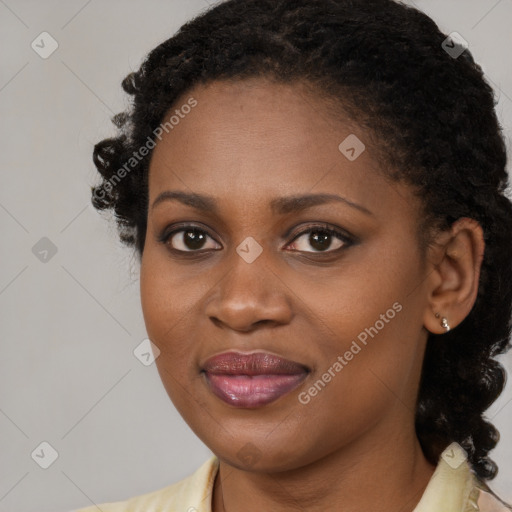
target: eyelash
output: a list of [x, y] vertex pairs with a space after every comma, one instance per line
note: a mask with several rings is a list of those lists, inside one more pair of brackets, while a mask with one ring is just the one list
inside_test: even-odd
[[[355, 240], [350, 236], [345, 233], [326, 224], [316, 224], [294, 235], [293, 238], [287, 245], [291, 244], [304, 235], [310, 233], [315, 232], [329, 235], [334, 237], [343, 242], [342, 246], [334, 250], [318, 251], [293, 251], [308, 254], [336, 254], [354, 244]], [[164, 245], [168, 245], [169, 240], [178, 233], [190, 231], [194, 231], [201, 234], [205, 234], [217, 243], [217, 241], [207, 230], [192, 224], [185, 224], [175, 228], [171, 231], [165, 231], [158, 237], [158, 241]], [[173, 252], [182, 255], [195, 255], [218, 249], [194, 250], [185, 251], [168, 247]]]

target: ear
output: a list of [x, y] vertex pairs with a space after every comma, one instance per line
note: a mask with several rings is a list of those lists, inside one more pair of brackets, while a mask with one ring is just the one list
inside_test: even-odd
[[447, 332], [446, 328], [442, 326], [444, 317], [451, 330], [461, 323], [471, 310], [476, 300], [478, 290], [480, 271], [485, 248], [482, 228], [476, 220], [464, 217], [457, 220], [448, 231], [444, 231], [438, 235], [436, 240], [429, 249], [431, 253], [429, 259], [430, 263], [429, 274], [427, 281], [428, 291], [428, 306], [425, 311], [423, 320], [425, 328], [433, 334], [441, 334]]

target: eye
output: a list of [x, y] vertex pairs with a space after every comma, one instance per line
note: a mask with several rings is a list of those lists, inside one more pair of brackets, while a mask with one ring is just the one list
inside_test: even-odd
[[[218, 245], [208, 233], [204, 230], [194, 226], [186, 226], [164, 234], [159, 240], [163, 243], [169, 246], [173, 250], [180, 252], [197, 252], [200, 250], [218, 249]], [[210, 246], [205, 245], [208, 239], [213, 240], [214, 244], [210, 243]]]
[[[343, 232], [326, 225], [316, 225], [304, 230], [295, 236], [288, 247], [295, 251], [315, 253], [330, 253], [353, 244], [353, 240]], [[218, 250], [222, 248], [209, 233], [205, 230], [193, 225], [186, 225], [175, 228], [171, 231], [166, 231], [159, 237], [159, 241], [165, 245], [171, 250], [178, 253], [198, 253], [202, 251], [214, 250]], [[314, 250], [308, 250], [311, 246]]]
[[[349, 237], [342, 232], [324, 225], [322, 226], [314, 226], [298, 234], [293, 240], [291, 245], [293, 249], [303, 252], [334, 252], [343, 247], [350, 246], [353, 242]], [[313, 247], [313, 251], [307, 249], [309, 247]]]

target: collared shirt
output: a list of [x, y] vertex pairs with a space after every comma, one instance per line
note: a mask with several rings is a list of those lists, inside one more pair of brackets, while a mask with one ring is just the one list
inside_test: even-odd
[[[453, 443], [443, 451], [438, 464], [419, 502], [413, 512], [505, 512], [512, 511], [511, 507], [500, 500], [485, 484], [476, 477], [466, 459], [464, 451], [457, 443]], [[174, 484], [153, 492], [138, 496], [122, 502], [108, 503], [81, 509], [74, 512], [98, 512], [98, 507], [103, 512], [212, 512], [211, 506], [213, 487], [220, 463], [216, 456], [212, 456], [192, 475]]]

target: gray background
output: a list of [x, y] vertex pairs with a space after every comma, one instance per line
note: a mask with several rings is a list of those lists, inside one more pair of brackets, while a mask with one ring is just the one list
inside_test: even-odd
[[[89, 186], [97, 181], [91, 157], [93, 144], [115, 132], [109, 117], [125, 108], [126, 100], [119, 83], [129, 71], [136, 70], [145, 54], [176, 31], [187, 20], [209, 6], [207, 0], [68, 1], [0, 0], [0, 74], [1, 160], [0, 219], [2, 238], [0, 253], [0, 306], [1, 358], [0, 385], [0, 512], [65, 511], [95, 503], [118, 500], [158, 489], [191, 474], [211, 453], [194, 435], [174, 409], [161, 384], [155, 366], [144, 366], [132, 352], [146, 336], [139, 300], [137, 261], [117, 240], [114, 226], [104, 221], [90, 205]], [[445, 33], [459, 31], [499, 93], [498, 113], [509, 142], [512, 131], [512, 79], [510, 67], [512, 0], [416, 0], [414, 4], [433, 18]], [[512, 390], [510, 385], [487, 413], [503, 435], [493, 456], [500, 466], [500, 474], [491, 486], [503, 497], [512, 502]], [[30, 46], [44, 30], [50, 33], [60, 47], [48, 58], [43, 60]], [[49, 442], [60, 455], [48, 469], [42, 469], [30, 455], [44, 441]], [[47, 237], [57, 249], [56, 254], [33, 253], [33, 246], [39, 242], [44, 250]], [[512, 372], [512, 355], [501, 359]], [[43, 450], [40, 462], [51, 452]]]

